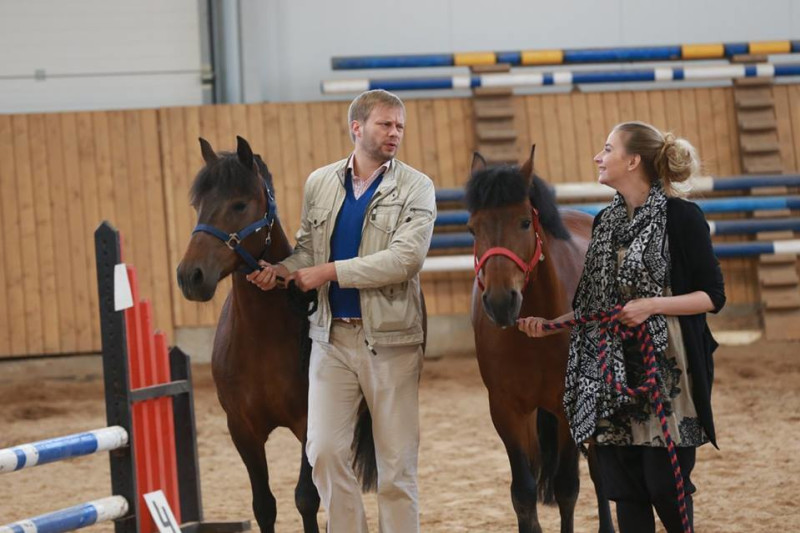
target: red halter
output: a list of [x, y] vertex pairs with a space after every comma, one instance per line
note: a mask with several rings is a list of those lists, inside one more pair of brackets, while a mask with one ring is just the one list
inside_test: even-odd
[[540, 234], [540, 228], [538, 212], [535, 208], [532, 208], [532, 217], [536, 241], [536, 246], [532, 257], [529, 263], [526, 263], [512, 251], [504, 247], [493, 247], [489, 249], [478, 259], [476, 247], [473, 252], [475, 265], [475, 272], [479, 287], [483, 292], [484, 286], [480, 277], [480, 273], [487, 260], [494, 256], [503, 256], [513, 261], [525, 274], [525, 286], [527, 286], [531, 274], [539, 262], [544, 260], [543, 249], [543, 243]]

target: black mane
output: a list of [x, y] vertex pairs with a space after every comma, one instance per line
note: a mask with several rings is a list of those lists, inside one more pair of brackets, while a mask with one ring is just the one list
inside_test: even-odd
[[558, 239], [569, 240], [570, 235], [560, 216], [554, 193], [547, 183], [534, 174], [530, 188], [526, 192], [527, 180], [520, 172], [519, 167], [507, 165], [500, 165], [486, 168], [475, 172], [466, 185], [466, 204], [470, 214], [483, 209], [503, 207], [522, 203], [527, 195], [532, 206], [538, 210], [541, 223], [545, 230]]
[[[225, 197], [238, 196], [257, 196], [263, 184], [252, 170], [245, 167], [239, 160], [236, 153], [220, 152], [217, 161], [202, 168], [195, 179], [190, 191], [190, 198], [191, 204], [196, 206], [201, 198], [214, 189], [218, 195]], [[274, 197], [274, 190], [272, 180], [272, 176], [262, 158], [256, 154], [254, 158], [260, 174]]]

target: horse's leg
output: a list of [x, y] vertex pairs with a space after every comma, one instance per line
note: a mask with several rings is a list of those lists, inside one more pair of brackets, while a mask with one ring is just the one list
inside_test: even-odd
[[308, 460], [306, 453], [306, 443], [304, 438], [302, 441], [302, 452], [300, 472], [298, 482], [295, 489], [295, 504], [303, 519], [304, 533], [318, 533], [317, 515], [320, 505], [320, 497], [312, 479], [312, 468]]
[[541, 528], [538, 520], [537, 507], [537, 484], [531, 469], [531, 461], [528, 455], [529, 425], [530, 414], [511, 412], [510, 403], [494, 400], [490, 396], [490, 410], [493, 422], [497, 431], [505, 446], [510, 464], [512, 477], [511, 488], [511, 495], [513, 507], [517, 515], [519, 533], [541, 533]]
[[559, 429], [558, 439], [559, 453], [559, 463], [554, 480], [554, 487], [555, 497], [559, 507], [562, 533], [572, 533], [574, 529], [574, 512], [578, 497], [580, 484], [579, 479], [579, 456], [578, 449], [570, 435], [566, 420], [561, 418], [558, 425]]
[[609, 500], [604, 493], [602, 477], [599, 468], [598, 460], [595, 451], [595, 445], [588, 445], [588, 461], [590, 476], [594, 484], [598, 507], [599, 525], [598, 533], [614, 533], [614, 527]]
[[[274, 533], [274, 528], [277, 511], [275, 499], [269, 487], [269, 476], [266, 455], [264, 447], [266, 439], [253, 434], [243, 423], [232, 421], [229, 417], [228, 426], [231, 437], [238, 452], [247, 469], [250, 480], [252, 492], [252, 507], [257, 522], [262, 533]], [[267, 437], [272, 429], [270, 427], [266, 433]]]

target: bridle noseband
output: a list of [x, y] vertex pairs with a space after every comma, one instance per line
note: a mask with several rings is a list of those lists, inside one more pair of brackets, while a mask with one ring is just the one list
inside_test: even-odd
[[252, 234], [260, 231], [262, 228], [267, 227], [265, 242], [267, 247], [271, 242], [271, 235], [272, 227], [274, 223], [277, 209], [275, 200], [266, 182], [262, 178], [265, 188], [267, 200], [267, 210], [264, 217], [240, 230], [236, 232], [228, 234], [213, 226], [206, 224], [197, 224], [192, 233], [193, 234], [200, 232], [208, 233], [221, 240], [227, 247], [235, 252], [245, 261], [247, 268], [243, 268], [246, 274], [261, 269], [257, 261], [241, 244], [244, 240]]
[[504, 247], [493, 247], [488, 249], [479, 259], [477, 255], [477, 249], [475, 244], [473, 253], [475, 266], [475, 274], [479, 287], [482, 292], [485, 288], [481, 279], [480, 274], [485, 264], [491, 257], [498, 256], [503, 256], [511, 260], [524, 272], [525, 276], [524, 287], [528, 284], [531, 274], [539, 263], [545, 259], [543, 252], [543, 242], [540, 235], [540, 224], [538, 210], [532, 207], [532, 220], [536, 241], [536, 246], [531, 260], [527, 263], [511, 250]]

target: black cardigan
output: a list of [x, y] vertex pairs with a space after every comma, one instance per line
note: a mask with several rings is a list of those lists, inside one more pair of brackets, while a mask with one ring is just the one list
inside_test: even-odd
[[[713, 251], [709, 228], [701, 209], [694, 203], [677, 198], [669, 198], [667, 204], [667, 231], [671, 261], [671, 289], [674, 296], [700, 291], [706, 292], [712, 301], [714, 314], [723, 308], [726, 299], [722, 274], [719, 263]], [[692, 397], [700, 422], [711, 442], [717, 447], [711, 404], [711, 394], [714, 372], [713, 352], [718, 346], [707, 325], [705, 312], [694, 315], [679, 316], [679, 321], [688, 362], [688, 370], [692, 378]], [[595, 226], [599, 220], [604, 209], [595, 217]]]

